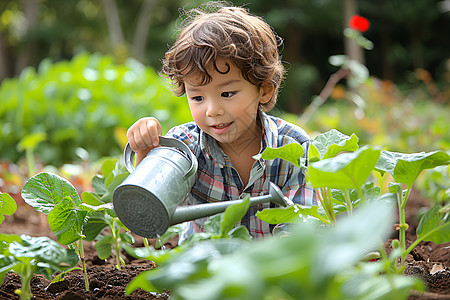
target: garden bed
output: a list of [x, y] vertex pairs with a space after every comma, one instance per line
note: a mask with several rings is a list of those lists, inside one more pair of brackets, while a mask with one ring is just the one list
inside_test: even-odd
[[[93, 242], [85, 242], [84, 244], [88, 274], [90, 281], [90, 292], [85, 291], [84, 279], [81, 271], [73, 271], [66, 276], [65, 281], [49, 285], [49, 281], [40, 275], [35, 275], [30, 283], [34, 299], [125, 299], [124, 292], [128, 283], [141, 272], [154, 268], [155, 266], [152, 262], [133, 259], [128, 256], [124, 257], [128, 266], [119, 270], [114, 267], [115, 259], [105, 261], [98, 258]], [[413, 293], [409, 299], [450, 299], [450, 243], [438, 245], [431, 242], [421, 242], [412, 252], [407, 261], [406, 274], [417, 276], [423, 279], [427, 286], [427, 292], [423, 294]], [[56, 240], [56, 238], [46, 223], [46, 217], [18, 199], [19, 205], [17, 212], [12, 216], [7, 216], [5, 221], [0, 226], [0, 232], [12, 234], [24, 234], [32, 236], [47, 236]], [[429, 201], [421, 196], [417, 191], [413, 190], [407, 204], [407, 222], [410, 226], [407, 233], [411, 240], [415, 240], [415, 230], [418, 224], [416, 216], [421, 208], [429, 206]], [[15, 290], [20, 288], [20, 278], [16, 273], [7, 275], [4, 282], [0, 287], [0, 299], [19, 299], [14, 293]], [[132, 293], [127, 299], [169, 299], [169, 293], [149, 293], [139, 289]], [[136, 240], [138, 244], [142, 244], [142, 240], [138, 236]], [[386, 248], [390, 247], [390, 241], [386, 241]]]

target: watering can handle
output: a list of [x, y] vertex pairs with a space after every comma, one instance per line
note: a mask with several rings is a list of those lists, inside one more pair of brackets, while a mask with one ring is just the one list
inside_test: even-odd
[[[188, 178], [197, 170], [197, 165], [198, 163], [196, 158], [186, 144], [176, 139], [162, 136], [159, 136], [159, 141], [161, 146], [173, 147], [176, 148], [185, 154], [191, 161], [191, 165], [189, 169], [183, 177]], [[135, 169], [133, 165], [133, 161], [135, 154], [128, 142], [124, 151], [124, 160], [125, 166], [131, 174]]]

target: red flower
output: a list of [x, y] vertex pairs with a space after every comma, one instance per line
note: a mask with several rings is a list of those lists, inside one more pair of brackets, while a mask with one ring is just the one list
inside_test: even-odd
[[360, 32], [366, 32], [370, 26], [370, 23], [368, 19], [364, 17], [357, 15], [353, 15], [355, 16], [352, 16], [349, 22], [349, 26], [353, 29]]

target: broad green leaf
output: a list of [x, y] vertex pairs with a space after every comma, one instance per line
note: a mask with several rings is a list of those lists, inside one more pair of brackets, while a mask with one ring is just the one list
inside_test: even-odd
[[245, 226], [240, 226], [233, 228], [229, 233], [229, 235], [233, 238], [237, 238], [242, 239], [248, 241], [250, 241], [252, 238], [248, 230]]
[[345, 153], [333, 158], [330, 158], [315, 162], [310, 164], [308, 172], [311, 183], [314, 188], [327, 187], [342, 189], [345, 188], [353, 188], [360, 189], [372, 171], [380, 155], [380, 151], [364, 147], [352, 153]]
[[134, 291], [139, 288], [143, 289], [144, 291], [151, 292], [160, 292], [147, 278], [152, 275], [153, 275], [154, 272], [158, 272], [159, 270], [157, 269], [155, 270], [151, 270], [142, 272], [135, 277], [127, 286], [125, 292], [126, 295], [129, 295]]
[[382, 151], [380, 158], [376, 165], [376, 169], [390, 173], [398, 183], [403, 183], [411, 187], [421, 172], [426, 169], [431, 169], [441, 165], [445, 165], [450, 163], [450, 155], [442, 151], [439, 150], [427, 153], [424, 152], [408, 154], [388, 151]]
[[109, 222], [110, 216], [106, 215], [104, 211], [99, 211], [97, 212], [93, 212], [91, 216], [89, 218], [87, 222], [83, 227], [83, 231], [82, 233], [87, 241], [93, 241], [100, 233], [105, 227], [109, 226]]
[[57, 237], [60, 244], [66, 245], [74, 242], [82, 238], [82, 228], [85, 222], [85, 219], [87, 215], [87, 211], [79, 210], [73, 200], [69, 197], [65, 197], [64, 200], [54, 207], [52, 211], [48, 215], [48, 221], [51, 229]]
[[60, 245], [54, 241], [47, 237], [32, 237], [24, 235], [20, 235], [21, 242], [14, 242], [9, 246], [10, 253], [16, 257], [23, 257], [32, 258], [36, 260], [41, 262], [45, 262], [49, 263], [53, 265], [57, 265], [65, 261], [67, 257], [67, 253], [65, 249]]
[[77, 205], [81, 204], [81, 201], [74, 186], [67, 180], [55, 174], [43, 172], [45, 173], [40, 173], [30, 178], [23, 187], [21, 195], [25, 202], [35, 208], [36, 210], [47, 214], [68, 195]]
[[2, 215], [13, 215], [17, 209], [17, 204], [13, 198], [7, 193], [4, 193], [0, 192], [0, 225], [4, 220], [6, 218]]
[[254, 214], [261, 220], [267, 223], [271, 224], [294, 223], [298, 223], [305, 220], [301, 216], [310, 216], [320, 220], [323, 222], [328, 224], [330, 221], [324, 216], [319, 213], [319, 206], [313, 206], [309, 207], [303, 206], [297, 204], [297, 205], [284, 208], [277, 208], [265, 209]]
[[302, 146], [298, 143], [291, 143], [278, 148], [272, 148], [268, 147], [262, 152], [261, 158], [265, 160], [272, 160], [278, 158], [288, 161], [292, 163], [298, 167], [300, 167], [300, 158], [304, 155], [304, 150]]
[[220, 230], [219, 235], [224, 238], [228, 236], [228, 232], [242, 219], [250, 207], [250, 201], [248, 195], [242, 202], [227, 207], [224, 213], [220, 226]]
[[101, 171], [102, 173], [105, 178], [111, 174], [114, 170], [116, 166], [117, 160], [117, 158], [107, 158], [109, 159], [105, 159], [103, 163], [102, 162]]
[[[344, 151], [347, 152], [354, 152], [359, 148], [358, 144], [359, 140], [355, 134], [348, 136], [334, 129], [319, 135], [313, 140], [309, 152], [310, 161], [335, 157], [339, 153]], [[319, 159], [315, 158], [319, 154]]]
[[103, 260], [103, 259], [107, 259], [111, 254], [113, 242], [112, 235], [101, 235], [97, 241], [95, 245], [95, 247], [97, 251], [98, 257]]
[[[129, 173], [127, 172], [119, 174], [118, 175], [114, 177], [114, 178], [109, 185], [106, 185], [106, 181], [105, 183], [106, 189], [106, 193], [102, 196], [101, 201], [104, 203], [108, 203], [112, 202], [112, 196], [115, 189], [118, 186], [128, 177]], [[113, 174], [109, 175], [112, 176], [112, 175]]]
[[428, 210], [422, 217], [417, 228], [416, 232], [419, 239], [423, 239], [425, 241], [430, 241], [439, 244], [450, 242], [450, 217], [448, 209], [446, 210], [439, 205], [436, 205]]
[[174, 255], [173, 249], [172, 251], [166, 250], [157, 250], [150, 246], [151, 247], [141, 247], [137, 248], [123, 243], [122, 247], [128, 254], [135, 258], [139, 259], [143, 259], [153, 261], [158, 265], [162, 264], [163, 263], [167, 260]]
[[296, 223], [292, 220], [299, 220], [299, 209], [295, 206], [290, 206], [286, 208], [277, 208], [265, 209], [257, 212], [255, 215], [257, 217], [261, 220], [269, 224]]
[[95, 193], [101, 196], [103, 196], [106, 192], [106, 190], [103, 177], [99, 175], [97, 175], [93, 177], [91, 181], [91, 184], [94, 189]]
[[424, 153], [420, 155], [415, 156], [412, 160], [400, 160], [397, 164], [394, 171], [394, 179], [398, 182], [404, 183], [410, 187], [412, 186], [421, 172], [426, 169], [432, 169], [438, 166], [443, 165], [449, 164], [450, 160], [450, 156], [446, 153], [442, 151], [435, 151], [437, 152]]
[[91, 192], [83, 192], [81, 195], [82, 202], [93, 206], [98, 206], [104, 204], [102, 203], [104, 202], [100, 201], [100, 197], [96, 194]]

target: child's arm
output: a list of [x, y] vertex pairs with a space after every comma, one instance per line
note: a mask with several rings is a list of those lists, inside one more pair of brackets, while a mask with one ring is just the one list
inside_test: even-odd
[[136, 165], [140, 163], [145, 157], [149, 151], [159, 145], [159, 137], [162, 133], [161, 125], [157, 119], [152, 117], [146, 117], [140, 119], [133, 124], [127, 131], [127, 138], [130, 145], [136, 156]]

